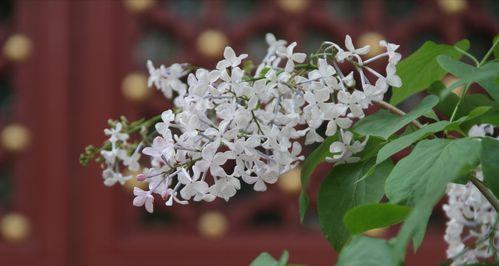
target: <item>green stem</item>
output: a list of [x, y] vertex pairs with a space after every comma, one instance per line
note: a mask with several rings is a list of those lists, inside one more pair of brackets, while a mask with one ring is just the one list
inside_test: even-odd
[[496, 45], [497, 46], [499, 43], [499, 37], [493, 44], [492, 46], [487, 52], [481, 61], [480, 60], [479, 66], [483, 65], [486, 61], [488, 58], [492, 53]]
[[259, 80], [267, 78], [264, 76], [262, 77], [249, 77], [244, 79], [244, 81], [246, 81], [250, 82]]
[[469, 58], [474, 62], [476, 66], [480, 65], [480, 64], [476, 58], [475, 57], [464, 50], [456, 46], [454, 48], [461, 53]]
[[449, 122], [453, 122], [455, 117], [457, 113], [457, 111], [462, 103], [464, 98], [468, 91], [471, 85], [471, 83], [468, 83], [465, 87], [461, 94], [459, 99], [458, 102], [453, 110], [453, 112], [449, 121]]
[[161, 115], [158, 115], [153, 117], [148, 120], [144, 121], [144, 122], [139, 124], [135, 126], [130, 128], [127, 132], [128, 133], [134, 133], [141, 129], [141, 128], [145, 126], [146, 128], [151, 126], [155, 124], [160, 121], [161, 121]]
[[332, 53], [315, 53], [313, 54], [312, 55], [311, 53], [310, 58], [317, 58], [325, 55], [326, 56], [331, 56], [334, 54]]
[[317, 69], [317, 67], [313, 65], [309, 64], [295, 64], [295, 69], [302, 69], [313, 70]]
[[251, 112], [253, 120], [254, 120], [260, 133], [263, 134], [264, 134], [259, 123], [257, 118], [253, 110]]
[[[493, 51], [495, 47], [499, 42], [499, 37], [493, 44], [491, 48], [490, 48], [479, 63], [474, 57], [470, 55], [465, 51], [456, 47], [454, 48], [456, 49], [462, 53], [473, 59], [474, 59], [477, 68], [481, 67], [486, 61]], [[464, 98], [467, 93], [469, 88], [471, 85], [471, 83], [468, 83], [462, 93], [459, 100], [454, 109], [450, 119], [449, 122], [453, 121], [458, 110]]]

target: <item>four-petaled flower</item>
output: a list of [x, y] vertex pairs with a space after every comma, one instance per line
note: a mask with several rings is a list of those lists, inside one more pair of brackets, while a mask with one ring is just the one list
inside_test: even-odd
[[134, 187], [133, 194], [134, 192], [135, 197], [133, 201], [133, 205], [137, 207], [145, 206], [145, 209], [150, 213], [154, 212], [153, 211], [153, 204], [154, 198], [151, 193], [150, 191], [145, 191], [137, 187]]
[[295, 66], [295, 62], [298, 63], [302, 63], [304, 62], [306, 58], [306, 54], [302, 53], [294, 53], [293, 51], [297, 44], [296, 42], [292, 42], [286, 49], [285, 57], [287, 58], [287, 62], [284, 69], [285, 72], [290, 73], [294, 70]]
[[368, 138], [363, 142], [357, 141], [353, 141], [353, 133], [346, 131], [341, 130], [341, 141], [337, 141], [332, 143], [329, 150], [334, 155], [331, 157], [327, 157], [326, 159], [331, 162], [335, 162], [336, 164], [351, 163], [359, 162], [360, 158], [358, 157], [351, 156], [363, 150], [365, 145], [367, 142]]
[[352, 56], [358, 58], [356, 59], [360, 59], [359, 55], [363, 55], [368, 53], [370, 49], [369, 45], [364, 46], [360, 48], [355, 48], [352, 41], [351, 37], [348, 35], [346, 35], [345, 40], [345, 46], [347, 49], [347, 51], [341, 50], [336, 54], [336, 58], [339, 62], [343, 62], [346, 59]]
[[242, 54], [238, 56], [236, 56], [235, 51], [230, 47], [226, 47], [223, 54], [224, 58], [224, 59], [218, 62], [216, 67], [218, 70], [222, 70], [227, 68], [230, 67], [235, 67], [239, 65], [243, 59], [247, 58], [248, 54]]

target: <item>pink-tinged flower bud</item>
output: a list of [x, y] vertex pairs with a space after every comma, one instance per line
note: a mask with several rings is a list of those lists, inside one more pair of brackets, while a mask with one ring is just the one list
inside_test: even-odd
[[138, 174], [136, 177], [137, 180], [141, 182], [146, 180], [146, 176], [143, 174]]

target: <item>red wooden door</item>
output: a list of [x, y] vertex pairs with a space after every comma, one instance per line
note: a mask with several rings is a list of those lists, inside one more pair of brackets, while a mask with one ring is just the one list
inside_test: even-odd
[[[245, 265], [262, 251], [269, 251], [277, 257], [285, 248], [291, 252], [291, 262], [318, 265], [330, 265], [335, 256], [327, 242], [319, 233], [317, 220], [312, 212], [304, 226], [298, 220], [296, 175], [288, 177], [289, 182], [275, 185], [266, 193], [244, 192], [228, 203], [223, 202], [173, 207], [157, 206], [155, 215], [149, 215], [131, 205], [132, 195], [128, 187], [108, 189], [102, 185], [99, 166], [81, 167], [78, 162], [78, 156], [85, 146], [102, 142], [106, 119], [124, 114], [134, 119], [158, 113], [170, 105], [158, 93], [144, 94], [143, 77], [146, 59], [153, 59], [157, 63], [189, 62], [208, 67], [213, 65], [225, 44], [231, 44], [237, 51], [258, 55], [263, 45], [263, 34], [269, 31], [289, 40], [302, 43], [302, 50], [313, 51], [323, 39], [341, 40], [348, 32], [359, 42], [371, 44], [384, 37], [402, 45], [405, 55], [427, 38], [445, 42], [453, 42], [467, 35], [475, 38], [474, 43], [487, 43], [499, 30], [498, 22], [488, 8], [491, 1], [450, 1], [451, 5], [438, 1], [344, 1], [298, 0], [253, 1], [245, 0], [188, 0], [176, 1], [128, 0], [46, 1], [27, 0], [15, 2], [12, 15], [7, 22], [0, 22], [0, 41], [4, 42], [14, 33], [24, 34], [32, 44], [32, 50], [24, 61], [0, 58], [0, 74], [12, 83], [12, 93], [16, 96], [8, 115], [0, 116], [1, 129], [15, 123], [28, 130], [31, 140], [25, 149], [15, 152], [4, 149], [0, 152], [0, 170], [9, 171], [13, 185], [10, 199], [0, 202], [0, 219], [10, 214], [21, 214], [30, 231], [15, 243], [4, 237], [0, 239], [0, 265]], [[418, 257], [411, 256], [409, 265], [431, 264], [445, 256], [442, 232], [445, 220], [441, 213], [437, 213]], [[317, 172], [314, 182], [318, 184], [326, 169]], [[382, 232], [387, 237], [395, 232]]]
[[0, 124], [2, 129], [2, 144], [1, 155], [2, 185], [9, 184], [9, 189], [3, 191], [3, 199], [0, 203], [0, 213], [2, 237], [0, 237], [0, 265], [67, 265], [69, 254], [69, 240], [68, 236], [70, 229], [69, 209], [70, 203], [70, 166], [72, 161], [69, 155], [70, 145], [69, 130], [69, 80], [69, 4], [62, 2], [37, 3], [25, 1], [8, 4], [4, 1], [2, 8], [3, 15], [8, 14], [0, 23], [3, 52], [0, 62], [2, 78], [8, 83], [9, 87], [2, 87], [2, 95], [9, 95], [7, 100], [2, 102], [2, 115]]

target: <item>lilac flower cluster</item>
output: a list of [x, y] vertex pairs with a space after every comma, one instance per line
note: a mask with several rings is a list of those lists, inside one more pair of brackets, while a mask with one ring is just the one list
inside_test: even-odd
[[[470, 182], [466, 184], [458, 184], [450, 183], [447, 187], [448, 203], [442, 207], [449, 219], [447, 225], [444, 238], [448, 245], [447, 252], [448, 259], [452, 259], [452, 265], [464, 265], [472, 264], [491, 257], [496, 258], [499, 256], [499, 235], [498, 218], [497, 213], [493, 207], [478, 189]], [[488, 124], [474, 125], [467, 134], [472, 137], [479, 137], [492, 136], [494, 132], [494, 127]], [[475, 177], [483, 182], [483, 172], [479, 166], [475, 171]], [[474, 245], [467, 245], [472, 242]]]
[[[174, 97], [175, 110], [166, 110], [161, 115], [161, 121], [155, 124], [155, 136], [150, 145], [141, 143], [131, 152], [126, 153], [128, 135], [121, 130], [121, 125], [106, 130], [112, 148], [101, 152], [105, 159], [104, 182], [107, 186], [124, 182], [131, 177], [125, 177], [120, 173], [122, 168], [139, 169], [140, 154], [148, 155], [151, 164], [137, 177], [139, 181], [148, 182], [148, 190], [135, 188], [134, 206], [144, 206], [149, 213], [153, 211], [154, 194], [160, 194], [168, 207], [175, 203], [186, 204], [190, 201], [212, 201], [217, 197], [229, 200], [241, 187], [241, 181], [251, 185], [257, 191], [265, 191], [268, 185], [276, 182], [281, 175], [297, 166], [303, 159], [301, 146], [323, 141], [326, 136], [340, 135], [339, 139], [330, 146], [328, 161], [336, 164], [354, 162], [360, 159], [354, 155], [363, 150], [366, 140], [355, 140], [353, 133], [348, 130], [356, 120], [363, 118], [365, 109], [374, 102], [382, 100], [389, 86], [401, 87], [401, 80], [395, 73], [395, 68], [401, 56], [396, 52], [398, 45], [380, 41], [386, 52], [365, 60], [370, 47], [355, 48], [350, 37], [346, 35], [345, 48], [331, 42], [324, 42], [319, 51], [308, 58], [306, 54], [295, 52], [296, 42], [289, 44], [284, 40], [277, 40], [273, 34], [267, 34], [266, 39], [269, 46], [265, 57], [251, 74], [241, 65], [247, 54], [237, 55], [232, 48], [226, 47], [222, 59], [213, 70], [198, 68], [194, 70], [185, 64], [174, 64], [169, 67], [162, 66], [155, 68], [151, 62], [146, 63], [150, 71], [149, 85], [157, 88], [168, 98]], [[386, 58], [386, 74], [380, 74], [370, 67], [369, 63]], [[326, 125], [324, 135], [319, 129], [322, 125]], [[341, 69], [352, 69], [348, 74]]]

